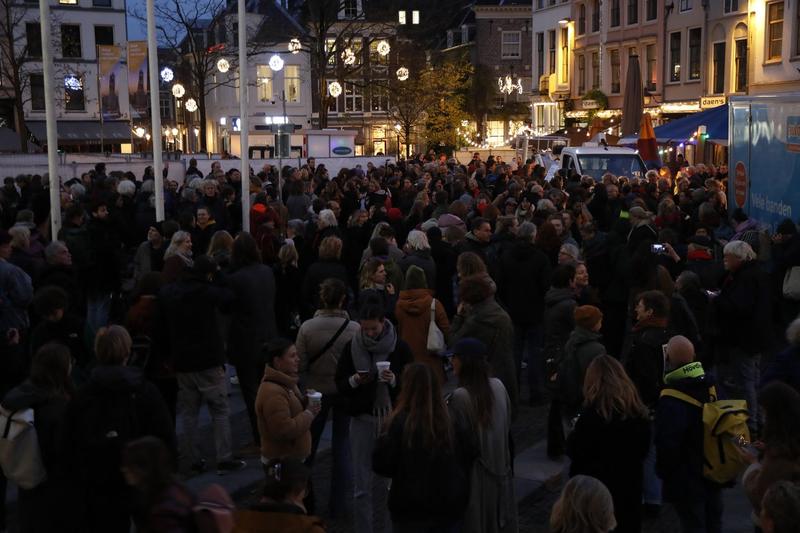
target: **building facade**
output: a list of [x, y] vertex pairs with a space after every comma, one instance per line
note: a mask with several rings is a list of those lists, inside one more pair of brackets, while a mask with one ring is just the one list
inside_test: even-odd
[[[131, 140], [130, 113], [127, 69], [120, 67], [114, 70], [107, 81], [105, 93], [101, 98], [98, 62], [98, 46], [115, 45], [119, 47], [119, 63], [124, 66], [127, 41], [125, 0], [59, 0], [51, 3], [51, 45], [54, 52], [56, 99], [55, 99], [59, 146], [62, 150], [75, 151], [118, 151], [130, 148]], [[20, 70], [24, 120], [34, 145], [43, 146], [46, 141], [44, 82], [41, 59], [42, 47], [38, 2], [27, 0], [17, 4], [10, 4], [9, 13], [14, 20], [12, 38], [4, 38], [1, 46], [14, 48], [13, 54], [23, 63]], [[0, 98], [5, 99], [4, 110], [9, 109], [9, 103], [14, 97], [14, 84], [10, 82], [8, 68], [1, 70]], [[6, 116], [7, 126], [17, 130], [21, 127], [14, 116]], [[101, 103], [106, 118], [102, 120]]]
[[533, 68], [531, 105], [532, 103], [531, 125], [534, 135], [543, 136], [554, 132], [564, 127], [564, 115], [565, 101], [570, 98], [570, 84], [572, 80], [574, 33], [574, 25], [570, 24], [571, 6], [568, 0], [535, 0], [532, 15], [532, 62]]

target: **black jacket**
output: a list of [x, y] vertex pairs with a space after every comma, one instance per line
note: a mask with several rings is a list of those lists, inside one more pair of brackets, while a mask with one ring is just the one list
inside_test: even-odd
[[347, 285], [348, 283], [348, 276], [346, 268], [340, 261], [334, 260], [321, 259], [310, 266], [305, 274], [301, 291], [301, 317], [305, 320], [312, 317], [314, 313], [319, 307], [319, 290], [320, 286], [326, 279], [331, 278], [339, 279]]
[[392, 479], [388, 506], [394, 523], [415, 523], [436, 524], [443, 527], [457, 521], [462, 517], [469, 498], [469, 474], [471, 465], [479, 450], [473, 433], [466, 428], [453, 427], [453, 445], [451, 449], [423, 447], [421, 442], [409, 448], [404, 431], [408, 413], [401, 412], [393, 420], [387, 431], [376, 442], [372, 460], [373, 470], [380, 475]]
[[[335, 378], [337, 389], [346, 400], [347, 411], [352, 417], [364, 414], [372, 414], [377, 386], [376, 380], [354, 388], [350, 386], [349, 380], [356, 372], [351, 351], [352, 340], [344, 347], [337, 366]], [[391, 371], [395, 374], [397, 382], [395, 387], [388, 387], [393, 405], [401, 387], [401, 378], [405, 365], [414, 359], [407, 343], [398, 337], [396, 343], [395, 350], [388, 357]]]
[[627, 372], [636, 387], [643, 402], [649, 407], [654, 407], [657, 401], [663, 384], [664, 370], [664, 364], [663, 345], [668, 342], [672, 334], [665, 326], [655, 325], [635, 328], [631, 333], [630, 349], [623, 356], [623, 362]]
[[429, 239], [431, 246], [431, 255], [436, 265], [436, 273], [435, 292], [436, 298], [442, 302], [450, 318], [455, 313], [454, 294], [454, 280], [456, 273], [457, 255], [455, 249], [450, 243], [440, 239]]
[[145, 379], [141, 369], [121, 366], [99, 366], [94, 369], [88, 383], [77, 392], [68, 405], [64, 414], [60, 449], [62, 456], [70, 458], [65, 463], [70, 481], [70, 490], [63, 496], [68, 500], [70, 512], [62, 531], [99, 532], [128, 532], [129, 526], [130, 503], [132, 499], [132, 489], [126, 485], [120, 470], [122, 449], [129, 442], [143, 436], [150, 435], [160, 438], [176, 457], [174, 423], [166, 405], [157, 388]]
[[545, 298], [550, 283], [551, 267], [547, 256], [532, 243], [523, 241], [517, 241], [508, 247], [500, 258], [500, 266], [497, 279], [499, 299], [502, 301], [515, 325], [526, 326], [541, 324], [544, 318]]
[[585, 475], [595, 477], [604, 483], [612, 495], [618, 527], [615, 531], [626, 532], [639, 532], [641, 523], [640, 512], [642, 495], [643, 463], [650, 446], [650, 422], [645, 418], [633, 418], [623, 419], [617, 415], [610, 421], [605, 421], [593, 407], [587, 406], [581, 414], [572, 432], [567, 439], [567, 454], [571, 459], [570, 476]]
[[[437, 266], [432, 257], [431, 251], [427, 250], [423, 251], [418, 250], [408, 254], [397, 263], [404, 275], [412, 265], [419, 267], [424, 271], [426, 277], [427, 287], [432, 290], [436, 289], [436, 279]], [[400, 287], [397, 288], [399, 293]]]
[[242, 267], [227, 277], [227, 285], [233, 291], [234, 299], [229, 309], [233, 310], [228, 342], [228, 352], [232, 363], [236, 364], [241, 362], [256, 363], [260, 357], [262, 345], [277, 335], [274, 301], [276, 292], [275, 279], [272, 269], [260, 262]]
[[544, 353], [546, 358], [560, 361], [563, 356], [566, 343], [574, 327], [574, 311], [576, 304], [574, 292], [569, 288], [551, 288], [547, 292], [545, 296], [544, 331]]
[[167, 348], [164, 352], [170, 354], [175, 371], [180, 372], [194, 372], [222, 366], [225, 361], [225, 350], [217, 311], [233, 302], [233, 292], [228, 289], [203, 280], [187, 278], [165, 286], [160, 293], [161, 316], [165, 318], [160, 325], [158, 340]]
[[[675, 502], [682, 501], [697, 501], [703, 498], [704, 493], [703, 486], [707, 482], [703, 476], [703, 432], [702, 409], [676, 398], [665, 396], [658, 400], [655, 422], [656, 472], [663, 481], [664, 500]], [[709, 387], [714, 383], [707, 374], [703, 377], [681, 380], [669, 386], [702, 402], [709, 400]]]
[[119, 289], [121, 283], [120, 272], [120, 265], [121, 243], [116, 226], [109, 220], [101, 220], [94, 217], [87, 226], [90, 260], [86, 273], [85, 279], [89, 293], [110, 293]]
[[767, 276], [755, 261], [747, 261], [734, 273], [728, 275], [722, 283], [720, 295], [712, 300], [717, 323], [716, 328], [718, 333], [717, 346], [723, 354], [730, 349], [739, 349], [751, 354], [762, 353], [770, 347], [772, 328], [769, 283]]

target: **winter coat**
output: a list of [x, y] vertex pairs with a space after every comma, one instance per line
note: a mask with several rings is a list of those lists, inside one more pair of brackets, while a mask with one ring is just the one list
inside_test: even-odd
[[69, 300], [69, 311], [81, 315], [85, 314], [85, 296], [81, 287], [80, 287], [74, 266], [56, 265], [46, 265], [40, 272], [38, 276], [35, 280], [34, 286], [37, 290], [46, 286], [56, 286], [62, 289], [67, 293]]
[[[395, 316], [397, 321], [399, 336], [409, 345], [415, 362], [421, 362], [429, 365], [434, 372], [439, 377], [440, 383], [444, 383], [445, 377], [441, 356], [429, 353], [427, 349], [427, 340], [430, 327], [432, 295], [430, 290], [426, 289], [401, 290], [395, 310]], [[450, 329], [450, 324], [443, 306], [437, 299], [435, 309], [435, 322], [447, 339]]]
[[45, 319], [32, 329], [30, 335], [30, 352], [32, 357], [42, 346], [50, 342], [55, 342], [63, 345], [70, 349], [71, 356], [75, 359], [79, 366], [84, 367], [88, 364], [92, 358], [91, 342], [87, 329], [85, 321], [71, 314], [66, 314], [57, 323]]
[[312, 317], [314, 313], [319, 307], [319, 291], [321, 284], [327, 279], [332, 278], [339, 279], [348, 286], [348, 277], [346, 268], [340, 261], [331, 259], [321, 259], [310, 266], [305, 274], [301, 289], [300, 310], [302, 319], [307, 319]]
[[623, 418], [615, 414], [610, 421], [605, 420], [592, 406], [587, 406], [582, 412], [567, 440], [567, 454], [572, 461], [570, 468], [570, 476], [587, 475], [599, 479], [609, 490], [613, 499], [615, 515], [618, 525], [616, 532], [623, 533], [634, 532], [638, 533], [641, 529], [641, 518], [640, 513], [642, 497], [643, 463], [650, 446], [650, 421], [646, 418]]
[[795, 345], [782, 351], [771, 361], [763, 372], [761, 378], [761, 387], [773, 381], [782, 381], [800, 392], [800, 347]]
[[111, 221], [92, 218], [87, 225], [90, 261], [85, 273], [85, 279], [88, 294], [96, 294], [111, 293], [119, 290], [121, 282], [120, 273], [120, 257], [122, 246], [117, 228]]
[[[318, 310], [313, 318], [308, 320], [301, 325], [297, 335], [296, 346], [300, 360], [300, 372], [304, 386], [327, 395], [337, 394], [335, 378], [337, 366], [345, 347], [360, 329], [358, 323], [350, 320], [347, 312], [343, 310]], [[346, 320], [348, 324], [331, 347], [323, 354], [318, 357], [314, 363], [309, 366], [309, 359], [317, 356], [322, 348], [330, 341]]]
[[235, 527], [232, 533], [325, 533], [325, 528], [324, 524], [318, 517], [306, 515], [302, 509], [292, 504], [259, 504], [246, 510], [237, 510], [235, 514]]
[[574, 327], [574, 310], [577, 304], [573, 290], [569, 288], [559, 288], [551, 287], [545, 295], [544, 330], [544, 354], [547, 359], [559, 361], [563, 358], [565, 346]]
[[191, 233], [193, 256], [207, 255], [209, 246], [213, 235], [220, 229], [213, 217], [203, 228], [198, 225], [194, 227]]
[[376, 442], [372, 458], [372, 468], [378, 475], [391, 479], [391, 487], [388, 500], [389, 509], [393, 523], [427, 524], [444, 529], [462, 519], [469, 497], [469, 475], [473, 460], [477, 453], [477, 443], [465, 430], [457, 434], [455, 425], [451, 428], [453, 440], [451, 448], [435, 447], [424, 447], [420, 441], [409, 447], [404, 429], [408, 414], [404, 411], [396, 415], [385, 432]]
[[499, 297], [507, 310], [515, 326], [528, 327], [541, 324], [543, 320], [545, 307], [544, 300], [550, 284], [551, 267], [547, 256], [533, 244], [529, 242], [519, 240], [508, 246], [505, 252], [500, 258], [500, 266], [497, 280]]
[[5, 335], [8, 330], [12, 328], [22, 331], [28, 327], [29, 321], [27, 310], [33, 299], [33, 289], [30, 277], [20, 268], [0, 258], [0, 334]]
[[120, 470], [121, 452], [125, 444], [142, 436], [151, 435], [160, 438], [176, 456], [174, 423], [160, 392], [153, 384], [145, 380], [142, 369], [120, 366], [98, 366], [93, 370], [88, 383], [77, 391], [64, 412], [60, 449], [64, 457], [69, 457], [66, 474], [70, 480], [70, 490], [65, 494], [70, 508], [69, 525], [77, 526], [66, 531], [105, 532], [128, 531], [129, 502], [132, 497], [132, 489], [126, 485]]
[[436, 287], [436, 276], [437, 266], [432, 257], [430, 250], [416, 250], [406, 256], [398, 262], [399, 266], [404, 276], [410, 266], [417, 266], [423, 270], [425, 274], [428, 289], [435, 291]]
[[769, 284], [767, 276], [755, 261], [748, 261], [743, 263], [737, 271], [728, 275], [722, 283], [720, 295], [712, 300], [717, 323], [718, 338], [717, 345], [721, 351], [720, 355], [724, 358], [728, 350], [737, 349], [752, 355], [764, 352], [771, 346], [771, 337], [772, 329]]
[[456, 245], [456, 249], [457, 255], [467, 252], [472, 252], [477, 254], [484, 261], [485, 265], [488, 261], [487, 256], [487, 250], [490, 244], [489, 242], [484, 242], [477, 239], [471, 231], [466, 234], [465, 238]]
[[[705, 492], [703, 484], [708, 483], [703, 476], [704, 455], [704, 430], [702, 418], [702, 409], [674, 397], [663, 396], [658, 399], [655, 420], [656, 472], [663, 481], [663, 494], [666, 501], [674, 502], [703, 500]], [[709, 388], [714, 384], [709, 375], [696, 378], [690, 378], [677, 381], [669, 386], [704, 403], [709, 400]]]
[[[351, 387], [349, 380], [356, 372], [351, 350], [352, 340], [345, 345], [337, 365], [336, 376], [337, 391], [346, 399], [346, 410], [351, 416], [368, 415], [372, 414], [376, 394], [377, 384], [375, 380], [355, 388]], [[401, 378], [406, 364], [412, 361], [411, 348], [398, 336], [394, 351], [386, 358], [390, 363], [390, 370], [397, 378], [397, 386], [388, 388], [393, 406], [402, 385]], [[358, 330], [354, 335], [359, 335]]]
[[274, 276], [271, 268], [260, 263], [254, 263], [238, 269], [226, 278], [227, 285], [233, 292], [234, 298], [228, 307], [232, 312], [228, 342], [228, 357], [233, 364], [255, 364], [261, 359], [261, 350], [264, 343], [277, 336], [276, 320], [274, 304], [276, 289]]
[[19, 520], [23, 527], [35, 532], [56, 531], [64, 511], [61, 507], [63, 500], [63, 492], [69, 484], [64, 475], [64, 462], [58, 442], [63, 416], [68, 402], [67, 398], [53, 394], [29, 381], [25, 381], [10, 391], [2, 401], [3, 408], [12, 411], [34, 408], [34, 424], [43, 463], [48, 478], [35, 488], [28, 490], [20, 489], [20, 500], [27, 504], [18, 506]]
[[501, 381], [509, 397], [512, 409], [516, 412], [519, 398], [518, 381], [513, 347], [514, 339], [514, 330], [510, 317], [494, 298], [490, 297], [483, 302], [471, 306], [465, 315], [458, 314], [454, 317], [451, 329], [451, 340], [453, 344], [462, 338], [467, 337], [477, 338], [487, 346], [487, 359], [492, 369], [493, 375]]
[[163, 268], [164, 264], [164, 256], [167, 246], [166, 244], [162, 244], [161, 248], [155, 250], [149, 241], [145, 241], [139, 245], [133, 259], [134, 263], [134, 280], [138, 281], [146, 274], [152, 271], [160, 272]]
[[577, 326], [572, 332], [565, 346], [565, 355], [560, 366], [558, 375], [559, 385], [559, 390], [564, 407], [575, 413], [583, 403], [583, 387], [585, 374], [589, 365], [595, 358], [606, 354], [606, 350], [601, 342], [602, 334]]
[[431, 242], [431, 254], [433, 259], [436, 264], [436, 274], [435, 293], [437, 297], [443, 304], [447, 312], [448, 316], [452, 317], [455, 313], [454, 294], [454, 280], [457, 271], [456, 267], [457, 255], [453, 246], [449, 243], [445, 241], [440, 240]]
[[656, 405], [663, 384], [664, 370], [664, 364], [663, 345], [667, 343], [672, 336], [667, 327], [666, 320], [650, 319], [636, 324], [630, 334], [629, 349], [623, 356], [622, 360], [628, 374], [635, 385], [643, 402], [651, 408]]
[[268, 366], [258, 390], [255, 406], [257, 416], [259, 433], [261, 437], [261, 454], [263, 458], [272, 459], [291, 457], [303, 460], [311, 453], [311, 437], [310, 428], [315, 416], [309, 411], [305, 410], [308, 400], [300, 391], [297, 385], [298, 378], [289, 376]]
[[234, 298], [233, 292], [229, 290], [206, 281], [191, 277], [163, 287], [159, 298], [161, 313], [163, 319], [159, 333], [159, 338], [169, 350], [174, 367], [177, 372], [196, 372], [222, 366], [225, 361], [224, 341], [219, 324], [218, 310], [231, 304]]
[[469, 483], [470, 491], [469, 503], [464, 517], [462, 532], [467, 533], [517, 533], [517, 510], [512, 469], [513, 461], [509, 444], [509, 437], [511, 429], [511, 405], [509, 397], [501, 381], [495, 378], [490, 378], [490, 388], [493, 396], [492, 409], [489, 426], [482, 428], [478, 428], [472, 400], [468, 391], [464, 388], [457, 388], [451, 396], [449, 404], [452, 411], [464, 419], [472, 421], [478, 437], [478, 457], [472, 464]]

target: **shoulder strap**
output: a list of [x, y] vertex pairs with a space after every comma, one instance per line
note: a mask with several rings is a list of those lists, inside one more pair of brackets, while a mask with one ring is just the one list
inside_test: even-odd
[[690, 396], [675, 389], [665, 388], [660, 392], [660, 397], [666, 397], [664, 396], [672, 397], [698, 407], [702, 408], [703, 404]]
[[349, 318], [346, 318], [343, 323], [337, 331], [331, 338], [323, 347], [320, 351], [319, 351], [311, 358], [309, 360], [307, 368], [310, 369], [313, 364], [323, 355], [329, 350], [344, 331], [346, 329], [350, 322]]
[[432, 324], [435, 323], [436, 300], [437, 299], [433, 298], [432, 297], [431, 308], [430, 306], [431, 312], [431, 316], [430, 321]]

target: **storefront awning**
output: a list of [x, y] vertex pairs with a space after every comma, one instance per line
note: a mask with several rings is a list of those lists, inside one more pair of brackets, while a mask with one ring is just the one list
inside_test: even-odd
[[[693, 134], [697, 131], [699, 126], [706, 126], [706, 131], [709, 136], [707, 140], [720, 144], [727, 143], [728, 137], [728, 105], [727, 104], [671, 121], [654, 129], [658, 143], [683, 142], [690, 140]], [[638, 137], [632, 136], [627, 136], [619, 140], [619, 145], [635, 144]]]
[[[130, 142], [131, 136], [130, 122], [124, 121], [113, 121], [106, 122], [101, 125], [100, 121], [62, 121], [57, 122], [58, 139], [59, 143], [89, 143], [100, 142], [101, 138], [106, 142]], [[27, 125], [32, 134], [42, 143], [46, 143], [46, 122], [28, 122]]]

